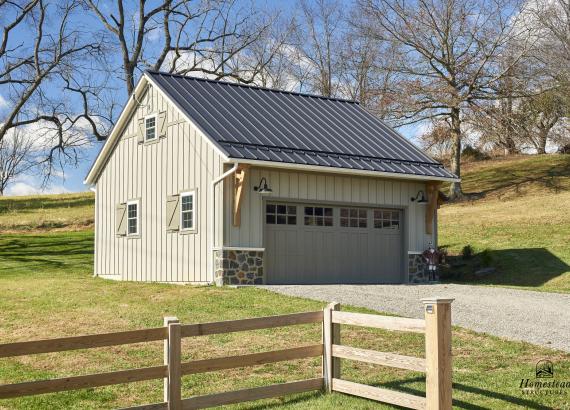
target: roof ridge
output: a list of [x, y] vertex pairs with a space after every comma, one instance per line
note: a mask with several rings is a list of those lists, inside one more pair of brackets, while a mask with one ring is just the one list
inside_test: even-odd
[[289, 151], [336, 156], [343, 156], [367, 160], [377, 160], [401, 163], [423, 165], [434, 166], [440, 168], [444, 168], [443, 164], [435, 161], [431, 162], [414, 160], [383, 157], [366, 155], [345, 153], [329, 151], [311, 150], [309, 149], [295, 148], [283, 146], [271, 146], [259, 144], [220, 140], [218, 143], [236, 146], [248, 146], [263, 149], [285, 151], [285, 152]]
[[342, 102], [354, 104], [359, 106], [360, 104], [358, 101], [336, 97], [328, 97], [316, 94], [306, 93], [294, 91], [289, 91], [249, 84], [237, 83], [221, 80], [210, 79], [199, 77], [153, 70], [147, 70], [144, 72], [151, 74], [155, 74], [188, 79], [206, 82], [233, 86], [237, 87], [254, 89], [276, 93], [281, 93], [300, 96], [326, 100]]

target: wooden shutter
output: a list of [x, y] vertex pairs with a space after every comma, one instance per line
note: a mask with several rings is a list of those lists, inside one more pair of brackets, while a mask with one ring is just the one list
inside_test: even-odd
[[126, 233], [127, 225], [127, 218], [126, 213], [127, 207], [125, 203], [121, 203], [116, 206], [116, 235], [121, 236], [125, 236], [127, 232]]
[[145, 139], [145, 120], [146, 119], [142, 118], [138, 120], [138, 132], [137, 137], [138, 143], [143, 143]]
[[167, 197], [167, 201], [166, 218], [167, 216], [166, 225], [168, 231], [178, 231], [180, 223], [179, 199], [179, 195], [173, 195]]
[[166, 121], [166, 111], [163, 111], [158, 114], [157, 119], [157, 129], [158, 137], [161, 138], [166, 137], [166, 128], [167, 130]]

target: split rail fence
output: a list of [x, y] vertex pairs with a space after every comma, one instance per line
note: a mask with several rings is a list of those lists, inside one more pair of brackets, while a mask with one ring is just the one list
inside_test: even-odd
[[[130, 409], [158, 410], [199, 409], [262, 399], [317, 390], [334, 391], [415, 409], [451, 409], [452, 390], [451, 379], [451, 299], [424, 299], [425, 319], [410, 319], [358, 313], [341, 312], [339, 304], [332, 304], [320, 311], [228, 321], [183, 325], [174, 317], [165, 318], [163, 327], [112, 333], [0, 344], [0, 358], [122, 345], [164, 340], [164, 365], [37, 381], [0, 385], [0, 399], [4, 399], [158, 379], [164, 379], [164, 402], [139, 406]], [[300, 347], [243, 355], [182, 362], [181, 355], [181, 338], [299, 325], [322, 322], [323, 336], [321, 343]], [[322, 377], [241, 390], [192, 397], [183, 399], [181, 393], [181, 378], [186, 375], [259, 365], [322, 356]], [[422, 333], [426, 334], [426, 358], [417, 358], [340, 345], [340, 328], [342, 324]], [[355, 383], [340, 378], [340, 359], [354, 360], [426, 373], [426, 398], [392, 390]]]

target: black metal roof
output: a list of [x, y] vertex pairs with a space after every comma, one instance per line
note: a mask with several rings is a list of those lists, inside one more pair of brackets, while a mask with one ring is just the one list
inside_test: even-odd
[[220, 81], [150, 71], [146, 73], [160, 89], [220, 147], [230, 158], [310, 165], [449, 178], [456, 177], [387, 125], [352, 101], [270, 89]]

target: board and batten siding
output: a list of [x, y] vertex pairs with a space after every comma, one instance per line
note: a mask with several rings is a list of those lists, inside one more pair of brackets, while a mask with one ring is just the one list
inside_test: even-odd
[[[212, 207], [210, 193], [211, 181], [223, 172], [223, 159], [206, 140], [199, 130], [183, 118], [178, 109], [168, 102], [156, 88], [150, 86], [139, 100], [140, 104], [122, 131], [121, 136], [96, 183], [95, 274], [104, 277], [124, 280], [204, 283], [212, 281], [212, 257], [209, 251]], [[166, 209], [167, 197], [188, 190], [197, 190], [197, 233], [167, 232], [166, 219]], [[140, 199], [140, 235], [136, 237], [117, 236], [115, 230], [115, 219], [116, 205], [132, 199]], [[138, 119], [148, 115], [166, 110], [167, 135], [155, 142], [140, 144], [137, 138]], [[216, 236], [222, 238], [222, 189], [219, 183], [216, 189]]]
[[[424, 182], [373, 177], [349, 176], [342, 174], [327, 174], [315, 172], [301, 172], [271, 168], [252, 167], [246, 181], [247, 189], [241, 208], [241, 224], [238, 228], [232, 225], [231, 206], [225, 207], [224, 218], [224, 247], [243, 247], [264, 248], [263, 221], [264, 214], [263, 197], [253, 190], [264, 176], [273, 192], [265, 198], [272, 201], [282, 199], [291, 201], [311, 203], [313, 201], [341, 204], [350, 204], [374, 207], [390, 207], [404, 210], [405, 237], [405, 251], [424, 251], [430, 242], [435, 243], [435, 235], [426, 234], [425, 225], [426, 206], [410, 201], [410, 197], [415, 197], [419, 190], [427, 191]], [[224, 194], [226, 204], [231, 200], [231, 184], [227, 183]]]

